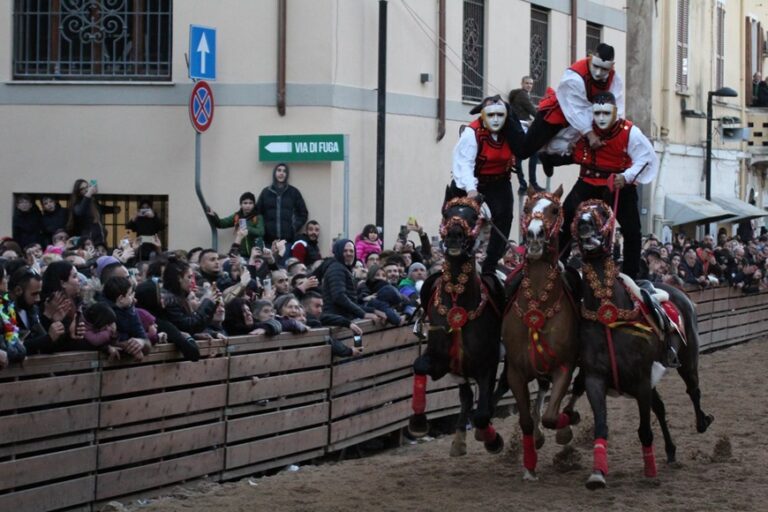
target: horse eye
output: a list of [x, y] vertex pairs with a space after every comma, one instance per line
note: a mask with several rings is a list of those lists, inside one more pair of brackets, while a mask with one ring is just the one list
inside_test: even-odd
[[559, 213], [559, 208], [555, 207], [553, 210], [554, 215], [558, 215]]

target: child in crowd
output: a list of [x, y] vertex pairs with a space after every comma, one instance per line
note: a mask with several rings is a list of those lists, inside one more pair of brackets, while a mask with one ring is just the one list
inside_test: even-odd
[[92, 346], [101, 350], [109, 354], [110, 359], [119, 359], [119, 353], [120, 351], [116, 345], [117, 341], [117, 335], [116, 316], [109, 304], [96, 302], [85, 309], [84, 314], [85, 329], [84, 336], [85, 340]]
[[116, 328], [118, 341], [126, 351], [137, 359], [141, 360], [145, 354], [149, 353], [151, 347], [145, 330], [134, 307], [134, 299], [135, 293], [132, 282], [127, 277], [111, 276], [104, 284], [102, 292], [107, 304], [112, 308], [116, 317]]
[[359, 261], [364, 262], [366, 261], [368, 255], [372, 253], [381, 254], [383, 243], [379, 238], [379, 234], [375, 225], [370, 224], [365, 226], [360, 234], [355, 237], [355, 246], [356, 256]]

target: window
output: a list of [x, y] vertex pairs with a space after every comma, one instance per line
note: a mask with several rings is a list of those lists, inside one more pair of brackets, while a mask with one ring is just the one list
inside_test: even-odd
[[601, 42], [602, 36], [602, 27], [603, 26], [588, 22], [586, 29], [586, 49], [587, 55], [595, 54], [597, 47]]
[[13, 56], [13, 79], [18, 80], [142, 80], [171, 81], [172, 0], [15, 0], [13, 16], [14, 43]]
[[689, 0], [678, 0], [677, 25], [676, 62], [676, 88], [678, 92], [687, 92], [688, 86], [689, 65], [688, 52], [689, 30]]
[[540, 100], [545, 94], [548, 83], [548, 39], [549, 11], [532, 5], [531, 10], [531, 28], [530, 51], [530, 75], [534, 81], [534, 86], [531, 92], [532, 99], [536, 101]]
[[463, 49], [462, 82], [462, 99], [468, 101], [477, 101], [483, 99], [484, 83], [483, 75], [484, 47], [484, 0], [464, 0], [463, 13]]
[[724, 40], [725, 24], [725, 13], [724, 6], [721, 2], [717, 2], [717, 33], [716, 56], [716, 77], [715, 75], [716, 90], [724, 86], [724, 48], [725, 44]]

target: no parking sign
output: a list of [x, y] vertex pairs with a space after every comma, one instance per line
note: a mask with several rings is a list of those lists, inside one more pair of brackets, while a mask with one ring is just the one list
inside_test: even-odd
[[210, 127], [214, 113], [214, 99], [211, 88], [207, 82], [203, 81], [198, 81], [194, 85], [190, 99], [189, 106], [190, 119], [194, 128], [198, 133], [202, 133]]

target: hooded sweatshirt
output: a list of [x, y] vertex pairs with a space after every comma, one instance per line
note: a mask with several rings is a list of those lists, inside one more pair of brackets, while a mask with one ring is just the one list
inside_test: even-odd
[[323, 314], [339, 315], [349, 319], [364, 317], [366, 312], [356, 302], [356, 292], [351, 267], [345, 266], [343, 252], [347, 243], [354, 245], [349, 239], [343, 239], [335, 242], [333, 246], [333, 257], [327, 259], [322, 266], [324, 271], [322, 276]]
[[[266, 244], [271, 244], [273, 240], [284, 239], [291, 245], [296, 238], [296, 234], [308, 220], [308, 212], [302, 195], [298, 189], [288, 184], [289, 172], [288, 166], [280, 163], [273, 170], [273, 183], [262, 190], [256, 203], [255, 212], [263, 216], [265, 229], [264, 240]], [[276, 170], [281, 165], [286, 167], [286, 179], [284, 183], [277, 182], [275, 178]]]

